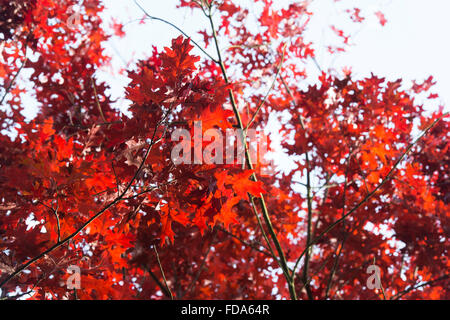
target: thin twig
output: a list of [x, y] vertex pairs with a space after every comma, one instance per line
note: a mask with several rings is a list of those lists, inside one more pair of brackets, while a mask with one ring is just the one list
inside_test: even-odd
[[213, 247], [215, 238], [216, 238], [217, 233], [217, 229], [214, 229], [212, 238], [207, 250], [205, 254], [204, 255], [202, 262], [200, 265], [198, 270], [189, 287], [186, 291], [186, 292], [182, 294], [182, 297], [189, 293], [194, 289], [195, 285], [199, 278], [204, 268], [207, 259], [212, 247]]
[[173, 301], [173, 295], [168, 285], [163, 268], [161, 264], [161, 263], [158, 252], [155, 245], [153, 248], [155, 252], [156, 257], [163, 280], [166, 288], [169, 293], [171, 301], [172, 299]]
[[[390, 179], [397, 167], [411, 150], [423, 136], [427, 134], [441, 119], [442, 119], [449, 114], [447, 112], [437, 119], [422, 132], [407, 148], [395, 163], [389, 172], [378, 186], [371, 192], [364, 197], [357, 205], [347, 212], [344, 216], [337, 220], [329, 226], [322, 232], [312, 241], [310, 245], [317, 243], [321, 238], [349, 216], [358, 209], [368, 200]], [[309, 247], [306, 247], [300, 255], [296, 262], [294, 268], [294, 272], [295, 272], [301, 260]]]
[[[60, 242], [60, 229], [61, 231], [60, 225], [60, 221], [58, 211], [59, 205], [57, 201], [57, 206], [56, 211], [53, 207], [53, 206], [46, 205], [44, 202], [40, 201], [36, 202], [44, 206], [52, 212], [55, 216], [57, 223], [57, 234], [58, 240], [56, 241]], [[58, 202], [58, 197], [57, 200]]]
[[269, 250], [273, 259], [279, 263], [278, 259], [273, 249], [269, 239], [265, 231], [258, 213], [256, 206], [254, 202], [253, 196], [249, 195], [250, 199], [250, 203], [253, 211], [257, 220], [258, 224], [259, 227], [263, 236], [267, 244]]
[[390, 298], [390, 300], [397, 300], [399, 299], [410, 292], [419, 288], [433, 284], [440, 281], [446, 280], [446, 279], [450, 278], [450, 275], [448, 274], [447, 274], [443, 276], [423, 283], [412, 286], [411, 287], [400, 292]]
[[23, 63], [16, 73], [15, 75], [5, 90], [6, 90], [0, 101], [0, 105], [2, 105], [7, 95], [10, 91], [20, 73], [25, 66], [27, 61], [28, 61], [28, 57], [25, 56], [24, 62]]
[[196, 42], [181, 29], [174, 24], [168, 21], [161, 18], [152, 16], [149, 14], [147, 12], [136, 0], [134, 0], [135, 3], [148, 18], [154, 20], [160, 21], [171, 26], [177, 30], [181, 33], [186, 37], [189, 38], [192, 43], [200, 50], [210, 59], [214, 62], [217, 63], [219, 62], [209, 54]]
[[163, 293], [167, 298], [171, 298], [171, 294], [164, 285], [158, 278], [151, 270], [149, 267], [148, 269], [145, 265], [144, 269], [148, 271], [151, 277], [155, 282], [161, 290]]
[[61, 231], [60, 220], [58, 212], [59, 206], [59, 199], [57, 196], [57, 203], [55, 211], [54, 209], [54, 214], [56, 218], [57, 222], [57, 232], [58, 240], [56, 241], [60, 242], [61, 240]]
[[[319, 268], [318, 268], [315, 274], [316, 275], [320, 273], [324, 268], [328, 262], [331, 258], [331, 256], [329, 256], [329, 258], [328, 256]], [[301, 290], [307, 285], [309, 285], [313, 278], [313, 275], [309, 275], [308, 279], [303, 283], [304, 284], [297, 289]]]
[[[325, 295], [325, 300], [327, 299], [330, 291], [334, 276], [338, 266], [339, 260], [343, 250], [343, 248], [350, 234], [350, 229], [343, 237], [340, 244], [336, 249], [335, 255], [336, 255], [335, 259], [330, 275], [327, 285]], [[349, 156], [346, 160], [346, 168], [344, 186], [343, 197], [342, 217], [345, 213], [346, 207], [346, 197], [347, 189], [348, 175], [352, 153], [351, 151]], [[342, 232], [345, 232], [346, 226], [345, 222], [343, 222]]]
[[[246, 241], [234, 234], [223, 228], [219, 226], [216, 226], [217, 229], [226, 234], [234, 238], [246, 246], [247, 246], [271, 258], [273, 258], [272, 254], [268, 251], [267, 250], [264, 245], [258, 242], [257, 245], [254, 244]], [[265, 248], [263, 249], [259, 248], [261, 247]], [[256, 246], [259, 245], [260, 247]]]
[[276, 83], [276, 81], [282, 68], [282, 67], [284, 61], [285, 55], [286, 43], [283, 48], [283, 52], [281, 60], [277, 68], [277, 71], [272, 83], [263, 99], [258, 106], [251, 119], [248, 123], [245, 129], [246, 132], [248, 129], [254, 121], [256, 119], [257, 115], [262, 107], [263, 106], [274, 87]]
[[[259, 200], [262, 209], [262, 213], [270, 235], [278, 253], [279, 259], [279, 265], [285, 275], [286, 280], [288, 284], [290, 295], [293, 300], [297, 299], [294, 282], [289, 275], [289, 269], [287, 265], [287, 261], [283, 250], [273, 227], [263, 195], [260, 193]], [[218, 41], [218, 37], [211, 14], [211, 5], [209, 5], [209, 12], [208, 17], [216, 49], [218, 57], [218, 63], [221, 69], [225, 83], [230, 83], [228, 78], [226, 69], [222, 58]], [[231, 104], [237, 121], [239, 129], [244, 130], [244, 126], [242, 121], [232, 89], [228, 89]], [[245, 156], [247, 165], [249, 169], [253, 169], [250, 154], [247, 147], [245, 150]], [[257, 176], [253, 173], [251, 177], [252, 181], [257, 181]], [[243, 145], [247, 145], [245, 141], [245, 137], [242, 137]], [[252, 200], [251, 196], [249, 200]]]
[[[114, 206], [121, 201], [122, 201], [125, 195], [131, 187], [143, 168], [146, 161], [154, 144], [155, 139], [157, 130], [159, 126], [158, 124], [155, 129], [152, 137], [142, 161], [139, 167], [130, 181], [119, 197], [116, 198], [107, 205], [105, 206], [84, 223], [78, 229], [61, 241], [58, 242], [40, 254], [20, 265], [14, 272], [7, 276], [4, 280], [0, 282], [0, 289], [8, 282], [13, 278], [19, 274], [28, 267], [41, 259], [53, 251], [67, 243], [75, 237], [95, 220], [101, 216], [105, 212], [109, 209]], [[161, 123], [166, 120], [165, 118]]]
[[[313, 247], [311, 243], [312, 231], [312, 208], [311, 185], [311, 171], [308, 150], [306, 150], [305, 155], [307, 175], [307, 181], [306, 185], [307, 191], [307, 228], [306, 247], [308, 247], [306, 254], [303, 272], [303, 280], [308, 297], [311, 301], [313, 298], [312, 292], [310, 288], [309, 282], [307, 283], [308, 276], [309, 270], [310, 258], [312, 251]], [[293, 273], [292, 277], [296, 276]]]
[[[307, 191], [307, 204], [308, 208], [307, 227], [306, 252], [305, 250], [307, 256], [305, 260], [303, 279], [304, 286], [306, 290], [309, 299], [312, 300], [313, 299], [312, 292], [309, 285], [308, 277], [310, 257], [312, 250], [313, 243], [311, 242], [312, 230], [312, 201], [311, 192], [310, 163], [308, 151], [306, 151], [305, 156], [307, 171], [307, 181], [306, 185]], [[283, 77], [280, 78], [287, 92], [292, 100], [292, 104], [295, 105], [295, 98], [292, 92]], [[302, 113], [300, 116], [300, 120], [301, 128], [306, 136], [307, 133]], [[297, 263], [290, 275], [294, 282]], [[325, 183], [328, 184], [329, 180]]]
[[115, 170], [114, 161], [112, 160], [111, 162], [112, 166], [113, 174], [114, 172], [116, 182], [117, 190], [117, 194], [120, 195], [120, 183], [117, 175]]
[[107, 123], [107, 121], [104, 116], [101, 106], [99, 101], [97, 92], [95, 83], [93, 78], [91, 76], [91, 82], [94, 90], [94, 94], [97, 107], [100, 115], [103, 121], [103, 123]]

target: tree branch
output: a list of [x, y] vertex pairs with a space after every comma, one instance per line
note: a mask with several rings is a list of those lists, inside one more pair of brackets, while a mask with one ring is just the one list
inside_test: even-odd
[[[279, 255], [279, 265], [283, 272], [287, 281], [290, 295], [293, 300], [297, 299], [294, 282], [289, 274], [289, 270], [284, 252], [272, 225], [264, 198], [264, 197], [261, 193], [259, 199], [262, 209], [263, 217], [268, 228], [270, 235]], [[210, 4], [208, 8], [210, 13], [207, 16], [209, 20], [218, 57], [218, 63], [221, 69], [226, 84], [230, 83], [228, 78], [226, 69], [222, 58], [218, 41], [218, 36], [213, 22], [211, 9], [212, 5]], [[242, 122], [234, 95], [232, 89], [229, 89], [229, 96], [235, 117], [238, 123], [238, 128], [244, 131], [245, 128]], [[253, 169], [253, 166], [251, 162], [251, 158], [247, 148], [245, 148], [245, 156], [247, 165], [249, 169]], [[254, 172], [251, 177], [253, 181], [258, 181]], [[244, 136], [243, 139], [243, 145], [247, 145]], [[249, 201], [252, 201], [251, 196]]]
[[146, 10], [135, 0], [134, 1], [135, 3], [143, 12], [149, 19], [156, 20], [162, 22], [171, 26], [177, 30], [186, 37], [189, 38], [192, 43], [200, 50], [210, 59], [215, 63], [219, 62], [209, 54], [196, 42], [181, 29], [174, 24], [168, 21], [161, 18], [155, 17], [148, 14]]
[[448, 274], [445, 275], [436, 279], [428, 281], [424, 283], [418, 284], [413, 286], [398, 293], [390, 298], [390, 300], [397, 300], [404, 296], [412, 291], [425, 286], [431, 285], [437, 282], [445, 280], [449, 278], [450, 278], [450, 275]]
[[150, 268], [146, 267], [143, 268], [148, 271], [151, 277], [155, 282], [161, 290], [163, 293], [167, 298], [171, 298], [171, 294], [164, 285], [158, 278], [151, 270]]
[[272, 83], [263, 99], [258, 106], [255, 112], [245, 128], [246, 132], [256, 118], [260, 110], [266, 101], [270, 93], [274, 87], [276, 83], [276, 81], [280, 72], [284, 61], [285, 55], [285, 51], [286, 45], [284, 45], [283, 50], [281, 61], [277, 68], [277, 71]]
[[[344, 244], [345, 246], [346, 241], [350, 234], [350, 230], [346, 233], [345, 233], [341, 242], [336, 249], [335, 253], [336, 257], [333, 265], [327, 285], [325, 295], [325, 300], [327, 299], [329, 294], [329, 290], [331, 289], [331, 285], [333, 281], [333, 278], [338, 266], [339, 260], [343, 250]], [[352, 153], [350, 151], [350, 155], [347, 159], [346, 164], [346, 169], [343, 194], [343, 199], [342, 216], [345, 214], [346, 204], [347, 182], [348, 180], [348, 172], [349, 170]], [[345, 222], [343, 222], [343, 224], [342, 231], [345, 232]]]
[[[448, 113], [444, 113], [442, 116], [437, 119], [424, 130], [407, 148], [395, 163], [389, 172], [378, 186], [372, 191], [368, 194], [354, 207], [350, 210], [344, 215], [329, 226], [322, 232], [312, 241], [310, 245], [317, 243], [321, 238], [349, 216], [358, 209], [368, 200], [388, 181], [389, 181], [394, 172], [405, 157], [423, 136], [427, 134], [438, 122], [448, 115]], [[307, 246], [300, 255], [295, 264], [294, 268], [294, 272], [295, 272], [301, 260], [310, 246]]]
[[[61, 241], [59, 241], [55, 244], [40, 254], [26, 262], [20, 265], [12, 274], [8, 275], [5, 279], [0, 282], [0, 289], [8, 282], [13, 278], [19, 274], [28, 267], [41, 259], [45, 256], [67, 243], [75, 237], [95, 220], [101, 216], [105, 212], [109, 209], [114, 206], [118, 203], [123, 200], [125, 195], [131, 187], [143, 168], [146, 161], [155, 142], [156, 133], [159, 126], [158, 124], [154, 131], [146, 152], [142, 161], [138, 169], [126, 187], [121, 194], [107, 205], [105, 206], [82, 225], [78, 229]], [[164, 122], [167, 118], [167, 114], [166, 116], [160, 123]]]
[[[308, 298], [313, 301], [313, 296], [310, 287], [308, 279], [310, 257], [313, 247], [311, 243], [312, 223], [312, 209], [311, 186], [311, 177], [309, 155], [307, 150], [305, 154], [306, 159], [307, 181], [306, 185], [307, 191], [307, 233], [306, 246], [307, 248], [304, 266], [303, 279], [304, 286], [306, 290]], [[291, 276], [294, 277], [295, 273]]]
[[236, 235], [219, 226], [216, 226], [217, 230], [219, 230], [224, 233], [234, 238], [246, 246], [247, 246], [269, 257], [274, 258], [271, 253], [267, 251], [263, 244], [259, 243], [257, 243], [259, 246], [264, 248], [265, 249], [261, 249], [257, 246], [256, 245], [246, 241], [242, 239]]
[[24, 54], [25, 58], [22, 64], [7, 87], [5, 88], [5, 92], [1, 99], [0, 100], [0, 106], [2, 105], [7, 96], [15, 82], [20, 73], [25, 66], [28, 60], [27, 53], [28, 41], [29, 38], [28, 35], [24, 45]]
[[205, 265], [207, 259], [215, 240], [217, 234], [216, 229], [214, 229], [213, 234], [210, 245], [209, 245], [207, 250], [205, 254], [204, 255], [203, 259], [196, 274], [187, 290], [182, 294], [182, 296], [183, 298], [186, 294], [191, 292], [195, 286], [195, 285], [198, 280]]
[[155, 245], [154, 244], [153, 248], [155, 252], [156, 256], [156, 257], [160, 271], [162, 275], [163, 280], [167, 291], [169, 294], [171, 300], [173, 300], [173, 296], [171, 291], [168, 285], [163, 268], [161, 264], [161, 263], [158, 252]]

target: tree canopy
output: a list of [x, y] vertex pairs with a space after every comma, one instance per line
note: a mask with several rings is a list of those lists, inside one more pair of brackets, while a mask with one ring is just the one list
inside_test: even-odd
[[[220, 0], [180, 0], [180, 10], [188, 6], [196, 19], [204, 19], [205, 28], [192, 36], [162, 17], [153, 17], [142, 7], [142, 24], [151, 20], [174, 27], [181, 33], [166, 49], [149, 48], [148, 57], [127, 70], [130, 80], [124, 97], [130, 101], [129, 114], [123, 115], [107, 92], [110, 85], [97, 79], [96, 72], [111, 61], [101, 45], [114, 34], [124, 35], [120, 23], [109, 30], [102, 25], [100, 0], [31, 0], [0, 0], [0, 275], [2, 298], [57, 299], [449, 299], [449, 120], [442, 108], [430, 114], [416, 98], [421, 93], [434, 100], [433, 78], [410, 86], [375, 75], [357, 79], [350, 70], [335, 72], [321, 70], [317, 83], [306, 87], [301, 85], [309, 76], [306, 63], [315, 59], [314, 46], [303, 37], [311, 17], [308, 1], [293, 1], [281, 8], [269, 0], [250, 1]], [[284, 154], [296, 164], [288, 172], [259, 156], [252, 160], [248, 133], [253, 129], [263, 132], [275, 118]], [[234, 147], [235, 142], [244, 144], [243, 159], [218, 163], [204, 158], [210, 144]], [[330, 26], [340, 40], [327, 48], [332, 55], [343, 52], [350, 38], [339, 26]], [[22, 114], [28, 102], [24, 95], [32, 95], [40, 105], [36, 118], [29, 120]], [[66, 286], [71, 265], [80, 267], [81, 287], [71, 290]], [[375, 265], [381, 270], [378, 289], [368, 288], [368, 267]], [[180, 144], [191, 151], [188, 161], [174, 164], [173, 149]], [[359, 8], [348, 8], [348, 19], [354, 26], [365, 22]], [[188, 139], [173, 140], [176, 130], [203, 137], [199, 145]], [[236, 141], [226, 140], [226, 130], [240, 131]], [[25, 70], [31, 70], [27, 86], [18, 80]], [[206, 139], [207, 132], [219, 132], [224, 135]], [[375, 12], [383, 25], [387, 22], [382, 12]], [[269, 133], [267, 150], [276, 139]], [[226, 150], [215, 149], [214, 156]]]

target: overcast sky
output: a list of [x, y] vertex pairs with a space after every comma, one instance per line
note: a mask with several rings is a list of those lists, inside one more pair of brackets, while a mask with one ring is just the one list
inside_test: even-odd
[[[403, 79], [408, 86], [415, 79], [420, 82], [432, 75], [437, 82], [433, 92], [439, 94], [440, 98], [436, 100], [421, 99], [427, 110], [435, 110], [442, 104], [446, 111], [450, 111], [450, 17], [450, 0], [338, 0], [313, 0], [310, 7], [314, 14], [305, 35], [306, 40], [313, 42], [319, 65], [324, 70], [331, 68], [341, 71], [343, 67], [351, 67], [355, 78], [359, 79], [368, 76], [372, 73], [392, 80]], [[124, 29], [126, 36], [122, 38], [112, 37], [105, 45], [106, 51], [112, 58], [112, 69], [128, 68], [127, 62], [135, 62], [149, 56], [153, 45], [161, 49], [165, 46], [170, 46], [171, 40], [179, 35], [178, 31], [167, 25], [157, 21], [148, 21], [144, 24], [138, 23], [143, 14], [133, 0], [103, 0], [106, 9], [103, 15], [105, 25], [109, 26], [113, 20], [125, 24]], [[177, 0], [137, 0], [149, 14], [166, 19], [180, 27], [195, 40], [201, 42], [202, 37], [197, 34], [198, 30], [205, 29], [205, 17], [198, 12], [193, 16], [190, 9], [176, 9]], [[121, 110], [126, 110], [129, 102], [124, 99], [124, 88], [129, 80], [125, 74], [120, 75], [109, 70], [97, 71], [98, 78], [108, 83], [111, 87], [110, 93], [113, 98], [118, 100], [117, 105]], [[330, 56], [325, 48], [334, 35], [329, 25], [336, 25], [353, 35], [352, 46], [344, 53], [337, 56]], [[366, 18], [363, 24], [351, 25], [344, 9], [358, 7]], [[25, 96], [27, 108], [24, 113], [29, 118], [33, 118], [37, 110], [36, 103], [33, 98]], [[311, 62], [308, 69], [309, 75], [306, 83], [312, 83], [316, 80], [317, 72], [315, 65]], [[388, 22], [383, 28], [374, 13], [379, 10], [383, 12]], [[292, 0], [272, 0], [276, 4], [282, 6]], [[22, 76], [25, 80], [32, 70], [23, 70]], [[197, 55], [203, 54], [195, 48]], [[209, 52], [214, 55], [212, 48]]]
[[[407, 81], [415, 79], [421, 81], [432, 75], [437, 82], [435, 90], [441, 97], [438, 101], [429, 101], [425, 103], [428, 109], [434, 109], [440, 104], [446, 105], [445, 109], [449, 111], [450, 99], [450, 35], [450, 20], [448, 16], [450, 12], [450, 0], [343, 0], [336, 2], [332, 0], [314, 0], [309, 8], [315, 13], [306, 34], [308, 40], [312, 41], [317, 54], [317, 59], [322, 69], [335, 68], [340, 70], [345, 66], [351, 66], [355, 77], [360, 78], [367, 76], [372, 72], [379, 76], [384, 76], [391, 80], [401, 78]], [[153, 44], [160, 48], [170, 45], [170, 40], [180, 34], [169, 26], [157, 21], [149, 21], [144, 26], [135, 21], [127, 24], [124, 29], [128, 35], [122, 39], [112, 39], [106, 46], [108, 53], [113, 56], [113, 66], [124, 67], [126, 61], [133, 61], [148, 56]], [[179, 26], [195, 39], [201, 40], [201, 36], [196, 34], [197, 30], [204, 28], [205, 18], [199, 14], [193, 16], [189, 10], [174, 9], [179, 0], [140, 0], [139, 3], [152, 15], [166, 19]], [[345, 8], [358, 7], [362, 9], [362, 15], [368, 17], [363, 25], [355, 25], [346, 29], [354, 34], [353, 45], [344, 53], [335, 58], [331, 58], [324, 49], [324, 44], [328, 43], [332, 34], [329, 30], [330, 24], [347, 27], [348, 17], [343, 13]], [[123, 23], [142, 17], [142, 13], [132, 0], [103, 0], [107, 9], [104, 16], [106, 22], [113, 18]], [[112, 94], [115, 98], [123, 96], [123, 87], [127, 80], [126, 77], [115, 76], [113, 80], [110, 74], [105, 73], [100, 76], [113, 86]], [[383, 28], [373, 13], [380, 10], [384, 13], [388, 22]], [[274, 0], [274, 3], [282, 5], [289, 0]], [[312, 76], [316, 72], [312, 64], [310, 70]], [[315, 81], [313, 77], [308, 81]]]
[[[408, 87], [414, 79], [420, 82], [432, 75], [438, 83], [433, 91], [441, 96], [438, 100], [420, 99], [426, 109], [432, 111], [443, 105], [446, 111], [450, 110], [450, 41], [448, 33], [450, 29], [450, 0], [339, 0], [313, 0], [310, 7], [314, 14], [305, 36], [307, 40], [314, 43], [318, 63], [323, 70], [333, 69], [340, 70], [344, 67], [351, 67], [355, 78], [359, 79], [374, 74], [392, 80], [403, 79]], [[124, 30], [128, 34], [123, 38], [114, 38], [106, 44], [107, 51], [113, 58], [112, 64], [116, 69], [125, 67], [127, 61], [135, 62], [140, 58], [148, 57], [153, 45], [161, 49], [165, 46], [170, 46], [171, 40], [179, 35], [178, 31], [167, 25], [157, 21], [149, 21], [143, 25], [138, 21], [143, 15], [142, 11], [137, 7], [133, 0], [103, 0], [107, 9], [104, 15], [105, 24], [114, 18], [122, 23], [133, 22], [126, 24]], [[174, 23], [200, 43], [202, 38], [197, 31], [205, 28], [205, 18], [199, 11], [193, 16], [190, 9], [175, 9], [178, 0], [138, 0], [148, 13]], [[330, 25], [335, 25], [354, 35], [351, 47], [344, 53], [336, 57], [328, 55], [326, 47], [335, 35], [330, 29]], [[126, 110], [129, 102], [124, 99], [124, 87], [130, 80], [124, 75], [112, 75], [108, 72], [98, 72], [99, 77], [111, 85], [111, 95], [118, 100], [117, 105], [122, 110]], [[283, 155], [278, 142], [277, 128], [279, 124], [275, 121], [271, 121], [268, 126], [272, 136], [275, 163], [286, 171], [295, 167], [294, 162]], [[351, 24], [344, 9], [360, 7], [361, 13], [366, 19], [363, 24]], [[307, 70], [310, 76], [305, 82], [315, 83], [318, 70], [312, 61]], [[373, 12], [382, 11], [388, 22], [383, 28]], [[272, 0], [277, 5], [283, 6], [291, 0]], [[203, 55], [198, 49], [194, 49], [198, 55]], [[212, 48], [209, 52], [214, 55]]]

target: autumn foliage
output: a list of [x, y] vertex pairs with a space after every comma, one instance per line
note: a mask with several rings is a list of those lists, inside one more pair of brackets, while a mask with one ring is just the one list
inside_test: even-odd
[[[448, 299], [449, 241], [449, 121], [442, 109], [431, 114], [415, 97], [425, 93], [432, 99], [433, 78], [410, 85], [373, 75], [368, 78], [356, 78], [349, 72], [322, 71], [314, 86], [301, 85], [309, 76], [305, 63], [315, 58], [314, 46], [302, 37], [311, 17], [307, 1], [295, 1], [281, 9], [269, 0], [254, 1], [254, 11], [237, 0], [180, 0], [180, 10], [190, 7], [192, 15], [205, 21], [205, 29], [192, 36], [196, 43], [181, 34], [164, 50], [149, 47], [148, 58], [130, 67], [126, 97], [130, 102], [129, 115], [121, 114], [107, 93], [108, 84], [96, 79], [96, 71], [110, 62], [101, 44], [114, 34], [124, 36], [120, 24], [109, 30], [102, 25], [100, 0], [86, 0], [78, 7], [82, 19], [76, 24], [66, 22], [73, 19], [75, 0], [0, 0], [0, 125], [0, 284], [2, 297], [38, 299], [388, 299]], [[296, 164], [289, 171], [273, 166], [271, 175], [261, 174], [266, 162], [235, 164], [173, 164], [171, 132], [181, 128], [193, 132], [193, 121], [202, 121], [204, 131], [211, 128], [230, 129], [267, 128], [270, 119], [277, 119], [284, 155]], [[333, 55], [346, 50], [350, 38], [337, 26], [329, 26], [340, 40], [327, 48]], [[367, 289], [367, 266], [378, 265], [381, 271], [381, 290]], [[67, 290], [66, 281], [71, 264], [81, 267], [81, 289]], [[22, 113], [28, 104], [25, 94], [34, 96], [40, 107], [36, 118], [27, 121]], [[360, 9], [350, 7], [347, 12], [352, 24], [365, 23]], [[381, 12], [376, 13], [383, 25], [388, 22]], [[153, 19], [146, 12], [142, 23]], [[19, 76], [29, 69], [27, 80]]]

